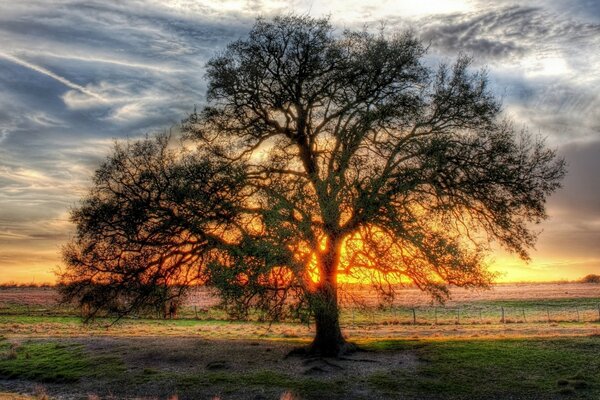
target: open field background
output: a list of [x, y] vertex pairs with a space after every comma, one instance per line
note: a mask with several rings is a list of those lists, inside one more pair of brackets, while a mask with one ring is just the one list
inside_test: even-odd
[[114, 324], [109, 320], [100, 319], [89, 325], [82, 324], [76, 309], [58, 304], [54, 288], [0, 288], [0, 391], [32, 395], [36, 398], [81, 399], [127, 398], [188, 399], [348, 399], [600, 399], [600, 284], [528, 284], [524, 285], [498, 285], [492, 291], [472, 292], [457, 289], [446, 306], [434, 305], [415, 289], [405, 289], [393, 304], [382, 304], [365, 288], [354, 288], [353, 298], [358, 301], [348, 302], [342, 316], [345, 334], [368, 351], [355, 354], [344, 360], [305, 359], [285, 356], [294, 348], [309, 341], [314, 333], [312, 326], [289, 322], [265, 323], [255, 314], [252, 321], [231, 321], [218, 307], [216, 298], [203, 288], [194, 292], [176, 319], [128, 318]]
[[[566, 283], [520, 283], [498, 284], [489, 290], [469, 290], [461, 288], [453, 288], [450, 299], [445, 303], [449, 306], [469, 302], [503, 300], [534, 300], [586, 298], [600, 298], [600, 285], [593, 283], [583, 283], [570, 282]], [[58, 299], [56, 291], [52, 286], [31, 287], [25, 286], [10, 286], [0, 287], [0, 305], [10, 303], [50, 306], [55, 305]], [[342, 300], [346, 306], [352, 306], [365, 305], [376, 306], [381, 302], [375, 291], [365, 285], [341, 285], [340, 289]], [[431, 305], [431, 298], [417, 288], [407, 287], [401, 289], [401, 293], [392, 303], [398, 306], [424, 306]], [[218, 304], [218, 298], [207, 288], [199, 287], [193, 290], [186, 302], [186, 306], [211, 307]]]
[[[429, 297], [416, 288], [404, 288], [396, 299], [390, 302], [383, 302], [374, 291], [364, 286], [345, 287], [341, 294], [343, 305], [341, 320], [343, 325], [350, 329], [354, 326], [387, 325], [477, 325], [544, 323], [551, 325], [562, 322], [592, 322], [600, 320], [600, 285], [580, 283], [552, 283], [548, 284], [510, 284], [498, 285], [489, 290], [473, 291], [457, 288], [453, 289], [451, 299], [443, 305], [433, 304]], [[15, 321], [15, 317], [21, 321], [53, 322], [55, 317], [62, 317], [61, 322], [67, 321], [69, 317], [78, 317], [79, 313], [75, 308], [59, 304], [57, 291], [51, 287], [12, 287], [0, 289], [0, 317], [7, 321]], [[177, 315], [177, 320], [229, 321], [229, 317], [218, 307], [218, 298], [206, 288], [195, 288], [189, 296]], [[260, 322], [263, 318], [259, 313], [250, 316], [251, 322]]]

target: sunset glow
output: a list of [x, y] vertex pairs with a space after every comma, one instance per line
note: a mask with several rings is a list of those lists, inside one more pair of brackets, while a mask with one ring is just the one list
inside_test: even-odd
[[[430, 46], [426, 61], [432, 65], [453, 59], [458, 53], [472, 54], [478, 67], [485, 67], [506, 113], [519, 126], [544, 137], [566, 160], [569, 168], [562, 188], [549, 198], [547, 208], [549, 219], [533, 229], [542, 233], [528, 263], [497, 248], [489, 256], [490, 269], [498, 273], [498, 282], [576, 280], [587, 274], [600, 273], [600, 188], [596, 174], [600, 168], [598, 122], [600, 79], [597, 70], [600, 63], [598, 16], [584, 10], [584, 6], [550, 1], [532, 1], [529, 8], [516, 1], [500, 1], [492, 7], [480, 0], [425, 1], [384, 1], [375, 6], [360, 1], [277, 1], [251, 2], [234, 0], [217, 3], [206, 1], [147, 1], [145, 6], [100, 4], [92, 10], [83, 2], [37, 2], [27, 0], [0, 4], [0, 225], [0, 283], [55, 283], [54, 271], [61, 266], [60, 248], [75, 234], [67, 215], [90, 186], [93, 171], [108, 154], [115, 139], [137, 138], [154, 131], [172, 128], [195, 107], [205, 105], [206, 82], [203, 78], [206, 61], [233, 40], [246, 35], [255, 18], [293, 12], [315, 16], [329, 15], [338, 33], [347, 28], [383, 29], [387, 34], [411, 28]], [[338, 281], [362, 283], [362, 279], [339, 272]], [[256, 151], [255, 158], [265, 157], [266, 152]]]

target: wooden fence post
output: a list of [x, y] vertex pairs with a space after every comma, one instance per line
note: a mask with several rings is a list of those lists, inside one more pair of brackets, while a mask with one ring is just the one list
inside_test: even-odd
[[501, 306], [501, 322], [504, 323], [505, 323], [505, 311], [503, 306]]
[[[438, 324], [437, 313], [437, 307], [434, 307], [434, 322], [436, 326]], [[599, 321], [600, 319], [600, 303], [599, 305]]]
[[460, 307], [458, 307], [457, 310], [457, 324], [461, 325], [460, 324]]
[[416, 313], [415, 308], [412, 309], [413, 317], [413, 325], [416, 325]]
[[524, 323], [525, 322], [527, 322], [525, 314], [525, 310], [526, 309], [522, 308], [522, 314]]
[[549, 324], [550, 322], [550, 315], [548, 307], [546, 310], [547, 312], [547, 320]]

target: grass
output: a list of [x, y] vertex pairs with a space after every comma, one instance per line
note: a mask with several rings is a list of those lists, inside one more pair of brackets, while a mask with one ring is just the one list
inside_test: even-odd
[[[147, 319], [125, 318], [116, 322], [112, 319], [108, 318], [98, 318], [92, 322], [90, 326], [107, 326], [115, 323], [115, 326], [132, 325], [158, 326], [185, 327], [200, 325], [222, 325], [230, 322], [223, 319], [218, 320], [214, 319], [206, 319], [202, 320], [190, 319], [175, 319], [171, 320], [157, 319]], [[33, 325], [45, 323], [49, 323], [71, 325], [83, 326], [81, 317], [73, 316], [27, 315], [18, 314], [10, 315], [0, 315], [0, 325], [13, 324], [22, 324]], [[246, 322], [249, 323], [257, 323], [255, 322]]]
[[[597, 293], [588, 292], [589, 297], [567, 298], [549, 298], [486, 300], [476, 300], [457, 303], [447, 307], [437, 306], [398, 306], [377, 308], [373, 306], [366, 308], [346, 308], [342, 310], [341, 317], [342, 324], [349, 325], [394, 324], [413, 324], [413, 310], [414, 308], [417, 324], [454, 324], [458, 322], [462, 324], [488, 324], [501, 322], [501, 308], [505, 311], [505, 322], [510, 323], [533, 322], [548, 322], [548, 312], [552, 322], [594, 322], [600, 320], [600, 298]], [[11, 301], [0, 302], [0, 323], [27, 323], [31, 324], [47, 322], [70, 324], [68, 323], [80, 323], [79, 312], [75, 307], [51, 303], [47, 304], [24, 304]], [[158, 318], [126, 318], [125, 321], [130, 321], [178, 326], [191, 326], [203, 322], [214, 324], [218, 321], [226, 322], [229, 318], [223, 309], [216, 307], [203, 308], [199, 313], [192, 305], [180, 308], [178, 319], [165, 321]], [[260, 322], [260, 313], [252, 313], [249, 322]], [[110, 319], [99, 319], [101, 323]]]
[[273, 389], [277, 392], [291, 391], [300, 395], [302, 399], [314, 399], [341, 397], [346, 393], [347, 382], [343, 381], [341, 385], [325, 385], [321, 379], [298, 377], [267, 369], [246, 373], [242, 373], [223, 370], [219, 371], [210, 371], [202, 373], [174, 373], [145, 368], [139, 376], [131, 377], [137, 384], [152, 382], [156, 384], [175, 382], [175, 391], [179, 393], [196, 392], [202, 388], [217, 389], [222, 392], [229, 393], [243, 393], [251, 389], [259, 389], [268, 390]]
[[115, 376], [124, 371], [122, 363], [115, 356], [99, 355], [91, 355], [86, 353], [81, 345], [72, 343], [37, 341], [28, 341], [16, 346], [3, 341], [0, 344], [0, 376], [7, 378], [17, 378], [43, 382], [56, 382], [60, 383], [75, 382], [83, 377], [92, 378], [105, 378]]
[[34, 397], [16, 394], [3, 392], [0, 392], [0, 400], [35, 400], [35, 398]]
[[577, 338], [542, 340], [527, 339], [418, 341], [398, 343], [394, 341], [374, 342], [366, 346], [378, 351], [390, 351], [400, 349], [412, 349], [416, 351], [421, 362], [415, 374], [392, 370], [386, 373], [377, 373], [368, 378], [367, 383], [374, 389], [387, 394], [400, 394], [437, 398], [496, 398], [500, 397], [517, 398], [547, 398], [561, 393], [573, 395], [578, 398], [599, 398], [600, 392], [600, 337], [583, 337]]
[[[436, 307], [415, 308], [416, 321], [418, 325], [430, 325], [436, 322], [440, 325], [480, 325], [497, 324], [501, 322], [501, 307], [504, 307], [505, 323], [546, 323], [550, 316], [550, 322], [598, 322], [600, 315], [597, 305], [600, 299], [567, 299], [561, 300], [552, 299], [542, 301], [538, 300], [534, 301], [513, 300], [473, 303], [451, 308]], [[413, 325], [413, 308], [398, 307], [393, 309], [374, 310], [342, 310], [341, 323], [346, 326], [367, 326], [375, 324], [388, 325]], [[224, 314], [213, 313], [210, 317], [204, 316], [198, 319], [192, 318], [183, 318], [170, 320], [142, 318], [125, 318], [118, 322], [119, 326], [133, 325], [151, 327], [177, 327], [181, 328], [208, 325], [213, 326], [231, 323]], [[0, 313], [0, 326], [13, 324], [34, 325], [47, 323], [76, 326], [82, 326], [80, 317], [74, 315], [22, 313], [12, 310], [8, 313]], [[109, 325], [114, 321], [109, 318], [99, 318], [94, 322], [95, 326]], [[234, 322], [252, 326], [260, 326], [265, 324], [256, 320]]]
[[54, 323], [67, 324], [81, 324], [81, 318], [72, 316], [35, 316], [19, 314], [15, 314], [13, 315], [0, 315], [0, 325], [5, 324], [17, 323], [18, 324], [37, 324], [50, 322]]
[[583, 308], [596, 309], [600, 304], [600, 299], [596, 297], [592, 297], [590, 298], [561, 298], [539, 299], [526, 299], [504, 300], [482, 301], [475, 303], [484, 306], [500, 306], [518, 308], [561, 308], [559, 307], [570, 308], [578, 307]]
[[[287, 390], [297, 394], [303, 399], [336, 398], [361, 398], [350, 396], [367, 389], [384, 398], [473, 399], [508, 398], [512, 399], [543, 398], [599, 399], [600, 392], [600, 336], [544, 339], [442, 340], [378, 340], [362, 341], [361, 346], [373, 352], [409, 352], [417, 356], [418, 361], [415, 368], [400, 368], [390, 365], [389, 369], [359, 378], [342, 374], [333, 378], [296, 376], [285, 373], [275, 365], [245, 372], [230, 370], [183, 372], [161, 369], [157, 366], [137, 370], [127, 368], [119, 356], [109, 356], [97, 350], [86, 350], [83, 346], [72, 341], [26, 341], [15, 347], [5, 339], [0, 342], [0, 377], [25, 379], [37, 382], [71, 383], [84, 379], [97, 381], [99, 386], [127, 388], [128, 392], [144, 385], [167, 386], [181, 394], [214, 392], [239, 395], [252, 390], [264, 390], [268, 393], [280, 393]], [[12, 348], [16, 349], [16, 357], [2, 357]]]
[[[409, 325], [416, 321], [417, 324], [437, 324], [441, 325], [456, 324], [467, 324], [471, 325], [492, 324], [501, 322], [510, 323], [541, 322], [548, 322], [548, 315], [551, 322], [596, 322], [600, 320], [600, 298], [596, 297], [588, 298], [493, 300], [484, 300], [461, 303], [447, 307], [437, 306], [417, 306], [413, 307], [401, 306], [388, 307], [381, 309], [346, 309], [342, 311], [341, 319], [343, 323], [357, 325], [371, 325], [376, 323]], [[504, 307], [504, 321], [502, 321], [502, 311]]]
[[216, 386], [223, 387], [227, 393], [242, 393], [249, 388], [276, 389], [280, 391], [291, 391], [298, 394], [303, 398], [308, 399], [334, 398], [341, 397], [346, 393], [347, 381], [340, 385], [325, 385], [322, 379], [306, 378], [300, 378], [288, 375], [283, 373], [270, 370], [261, 370], [249, 373], [239, 373], [223, 371], [194, 375], [163, 375], [164, 380], [176, 379], [178, 391], [182, 392], [193, 389], [198, 386], [205, 387], [212, 387]]
[[[175, 340], [182, 336], [214, 340], [231, 339], [231, 347], [240, 339], [255, 341], [297, 343], [307, 340], [313, 334], [297, 324], [279, 323], [268, 326], [255, 321], [230, 323], [221, 309], [211, 309], [196, 316], [191, 308], [184, 309], [177, 320], [127, 318], [108, 329], [111, 319], [100, 319], [90, 326], [83, 325], [74, 310], [41, 305], [0, 304], [0, 378], [27, 380], [33, 384], [50, 382], [64, 392], [113, 389], [134, 398], [138, 391], [169, 390], [158, 397], [178, 393], [183, 398], [209, 398], [218, 393], [224, 398], [262, 393], [275, 399], [283, 391], [291, 391], [303, 399], [431, 398], [438, 399], [542, 398], [547, 399], [600, 399], [600, 335], [585, 337], [582, 333], [597, 332], [599, 297], [564, 299], [481, 300], [448, 307], [416, 307], [417, 326], [412, 327], [413, 309], [409, 307], [343, 311], [342, 320], [352, 337], [369, 337], [358, 343], [374, 352], [407, 352], [416, 356], [418, 361], [413, 369], [390, 364], [387, 368], [358, 378], [342, 374], [336, 377], [293, 375], [285, 372], [284, 364], [264, 364], [257, 352], [256, 368], [240, 372], [234, 368], [209, 370], [203, 364], [180, 371], [156, 364], [135, 365], [131, 354], [144, 349], [143, 342], [122, 349], [84, 347], [81, 340], [69, 336], [120, 336], [168, 336]], [[380, 336], [399, 335], [427, 337], [428, 332], [438, 333], [445, 338], [413, 339], [375, 339], [381, 329]], [[505, 308], [507, 324], [499, 324], [501, 307]], [[544, 335], [550, 338], [513, 338], [519, 335]], [[552, 337], [548, 333], [580, 335], [571, 337]], [[440, 326], [431, 325], [437, 316]], [[526, 311], [527, 320], [522, 320], [522, 310]], [[547, 323], [547, 309], [553, 323]], [[456, 326], [457, 312], [462, 326]], [[455, 332], [463, 337], [451, 339]], [[575, 315], [577, 309], [581, 314], [580, 321]], [[164, 357], [159, 349], [157, 357]]]

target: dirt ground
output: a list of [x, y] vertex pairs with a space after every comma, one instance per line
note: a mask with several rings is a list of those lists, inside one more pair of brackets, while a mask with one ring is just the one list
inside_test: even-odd
[[[311, 358], [287, 355], [299, 345], [291, 342], [230, 340], [207, 340], [195, 338], [147, 337], [139, 338], [91, 337], [74, 338], [47, 338], [41, 340], [58, 342], [64, 345], [83, 345], [85, 352], [97, 356], [118, 356], [125, 366], [124, 377], [120, 385], [110, 384], [101, 379], [83, 379], [73, 383], [49, 383], [37, 384], [23, 380], [0, 380], [0, 392], [34, 393], [43, 387], [43, 392], [51, 398], [66, 400], [82, 399], [97, 400], [101, 398], [114, 399], [176, 399], [175, 394], [181, 391], [181, 380], [208, 375], [214, 377], [211, 385], [197, 385], [192, 389], [187, 388], [184, 398], [241, 400], [246, 399], [255, 400], [278, 399], [293, 400], [299, 398], [279, 388], [270, 386], [268, 380], [286, 376], [292, 379], [317, 384], [326, 387], [344, 382], [359, 382], [374, 374], [383, 373], [392, 369], [414, 372], [420, 362], [413, 351], [383, 352], [360, 352], [351, 354], [341, 359]], [[266, 383], [263, 387], [229, 388], [219, 382], [220, 373], [223, 377], [242, 376], [264, 379]], [[351, 398], [377, 398], [358, 384], [345, 394]], [[177, 377], [170, 382], [169, 376]]]
[[[105, 369], [102, 360], [118, 358], [116, 377], [107, 378], [89, 373], [74, 382], [64, 382], [0, 378], [0, 400], [16, 399], [24, 400], [28, 397], [9, 397], [8, 392], [32, 395], [39, 400], [161, 399], [174, 400], [200, 399], [217, 400], [301, 400], [323, 398], [309, 393], [323, 393], [323, 388], [331, 389], [331, 399], [376, 400], [390, 398], [385, 391], [394, 390], [394, 398], [404, 398], [396, 377], [402, 375], [405, 383], [417, 376], [424, 382], [440, 384], [429, 371], [451, 372], [445, 363], [436, 371], [430, 359], [424, 359], [413, 345], [401, 349], [361, 352], [336, 360], [285, 356], [295, 347], [308, 343], [314, 335], [314, 327], [295, 323], [268, 323], [231, 321], [217, 318], [168, 320], [126, 319], [112, 326], [105, 320], [87, 326], [74, 314], [60, 314], [60, 307], [56, 307], [57, 295], [54, 288], [1, 288], [0, 293], [0, 339], [18, 346], [29, 343], [57, 343], [68, 348], [75, 346]], [[392, 322], [383, 318], [344, 324], [343, 331], [349, 339], [358, 343], [395, 341], [441, 343], [467, 341], [537, 341], [571, 340], [575, 343], [600, 336], [600, 329], [595, 308], [586, 311], [580, 308], [576, 317], [563, 321], [534, 322], [512, 316], [511, 323], [500, 323], [497, 315], [481, 319], [476, 323], [412, 323], [404, 316]], [[495, 286], [492, 290], [478, 292], [455, 290], [450, 305], [502, 300], [591, 298], [594, 307], [600, 296], [600, 284], [512, 284]], [[429, 299], [416, 289], [406, 288], [395, 304], [416, 307], [429, 304]], [[187, 306], [210, 307], [218, 301], [207, 289], [198, 289], [189, 297]], [[374, 305], [378, 300], [364, 288], [354, 287], [355, 292]], [[548, 399], [562, 399], [556, 388], [556, 381], [552, 381]], [[536, 363], [541, 353], [533, 352], [524, 360]], [[514, 368], [505, 370], [526, 376], [527, 369]], [[488, 365], [493, 365], [499, 354], [492, 349]], [[461, 391], [451, 382], [443, 382], [449, 389]], [[298, 397], [288, 388], [309, 394]], [[537, 371], [530, 379], [537, 379], [545, 373]], [[387, 311], [386, 318], [396, 316]], [[436, 357], [432, 350], [427, 357]], [[344, 385], [344, 392], [335, 390]]]
[[271, 370], [293, 376], [313, 376], [329, 380], [345, 377], [359, 378], [394, 367], [414, 370], [418, 362], [414, 354], [407, 352], [379, 353], [369, 352], [360, 352], [351, 354], [342, 359], [331, 359], [309, 358], [288, 355], [299, 344], [270, 341], [212, 341], [190, 338], [156, 338], [80, 338], [75, 342], [84, 344], [86, 348], [94, 352], [105, 350], [112, 354], [120, 348], [127, 368], [140, 370], [152, 368], [175, 373], [198, 373], [211, 370], [224, 370], [235, 373], [246, 373], [258, 370]]

